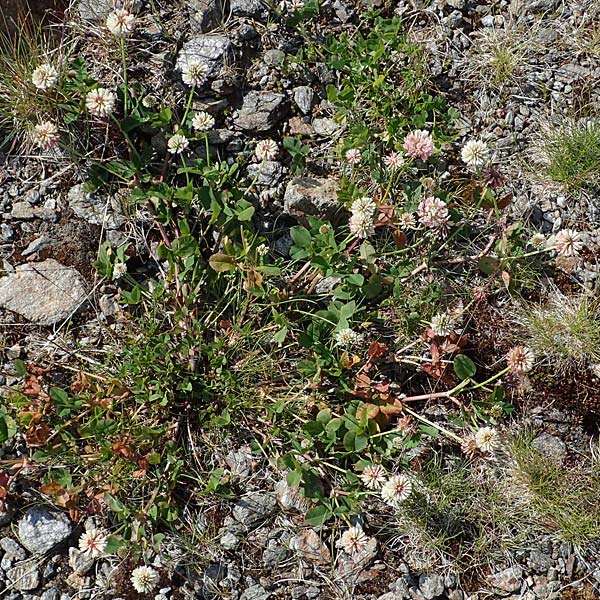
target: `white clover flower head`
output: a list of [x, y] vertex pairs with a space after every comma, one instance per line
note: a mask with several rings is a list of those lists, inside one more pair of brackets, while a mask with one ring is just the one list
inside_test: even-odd
[[583, 239], [581, 233], [571, 229], [563, 229], [556, 234], [555, 239], [555, 247], [558, 254], [562, 256], [571, 257], [578, 256], [584, 245]]
[[417, 209], [417, 213], [419, 217], [419, 221], [422, 225], [442, 234], [447, 234], [449, 219], [449, 214], [446, 203], [440, 199], [430, 196], [421, 201]]
[[496, 429], [489, 427], [481, 427], [474, 435], [475, 444], [479, 450], [485, 453], [491, 453], [498, 444], [498, 433]]
[[158, 572], [153, 568], [146, 566], [141, 566], [134, 569], [132, 572], [130, 580], [134, 588], [138, 593], [143, 594], [151, 592], [158, 584], [160, 577]]
[[168, 151], [172, 154], [180, 154], [189, 147], [189, 140], [182, 134], [175, 134], [168, 139], [167, 145]]
[[127, 266], [125, 262], [121, 261], [116, 261], [113, 266], [113, 271], [112, 276], [113, 280], [119, 279], [120, 278], [127, 273]]
[[441, 337], [445, 337], [449, 335], [454, 331], [455, 323], [454, 319], [447, 313], [437, 313], [431, 320], [430, 326], [433, 333], [437, 336]]
[[366, 547], [370, 539], [364, 532], [360, 525], [350, 527], [345, 531], [337, 542], [336, 545], [344, 550], [347, 554], [352, 555], [358, 553]]
[[474, 168], [482, 167], [489, 161], [489, 149], [486, 143], [481, 140], [469, 140], [463, 147], [461, 151], [461, 160], [468, 166]]
[[509, 350], [506, 356], [507, 364], [510, 369], [518, 373], [524, 373], [530, 371], [533, 367], [535, 363], [535, 354], [530, 348], [523, 346], [515, 346]]
[[86, 96], [86, 109], [93, 115], [99, 117], [105, 117], [110, 115], [114, 111], [116, 99], [116, 95], [107, 88], [99, 87], [90, 91]]
[[192, 125], [194, 129], [201, 132], [210, 130], [215, 124], [215, 120], [213, 116], [208, 113], [204, 111], [200, 111], [195, 114], [192, 120]]
[[529, 243], [532, 245], [536, 247], [540, 247], [544, 245], [546, 241], [546, 237], [543, 233], [537, 232], [539, 233], [536, 233], [530, 238]]
[[58, 80], [58, 70], [53, 66], [47, 63], [46, 63], [39, 66], [32, 72], [31, 81], [36, 88], [43, 90], [48, 90], [54, 87]]
[[362, 472], [359, 476], [365, 486], [370, 489], [380, 489], [386, 481], [387, 474], [384, 468], [381, 465], [375, 464], [365, 466]]
[[185, 84], [191, 87], [197, 87], [202, 85], [206, 81], [209, 72], [209, 68], [206, 63], [194, 59], [190, 59], [182, 66], [182, 79]]
[[78, 541], [79, 549], [81, 552], [86, 554], [88, 558], [97, 558], [103, 555], [107, 545], [107, 537], [104, 531], [94, 528], [90, 528], [83, 532]]
[[418, 158], [422, 160], [427, 160], [433, 153], [435, 148], [433, 140], [429, 132], [422, 130], [416, 130], [416, 131], [409, 133], [405, 138], [403, 146], [407, 153], [412, 158]]
[[363, 197], [354, 201], [351, 206], [351, 216], [349, 220], [349, 226], [350, 232], [358, 238], [365, 239], [374, 233], [374, 220], [377, 209], [377, 206], [370, 197]]
[[34, 126], [34, 127], [30, 134], [31, 140], [38, 148], [47, 149], [55, 146], [58, 144], [59, 136], [57, 127], [52, 121], [46, 121]]
[[409, 478], [403, 474], [398, 475], [394, 475], [381, 487], [381, 497], [385, 503], [393, 507], [397, 507], [402, 502], [408, 498], [412, 492], [412, 484]]
[[350, 165], [354, 166], [360, 164], [362, 159], [362, 155], [360, 150], [356, 148], [351, 148], [345, 152], [345, 156], [346, 160]]
[[151, 108], [157, 105], [158, 101], [157, 97], [151, 94], [148, 94], [142, 98], [142, 105], [147, 108]]
[[387, 169], [392, 170], [398, 170], [404, 165], [405, 161], [405, 156], [400, 152], [394, 151], [387, 154], [389, 155], [384, 156], [383, 161]]
[[401, 228], [412, 228], [416, 225], [416, 221], [415, 217], [412, 213], [405, 212], [398, 214], [398, 222]]
[[255, 155], [258, 160], [263, 161], [270, 161], [275, 160], [278, 154], [279, 149], [277, 144], [274, 140], [270, 139], [264, 139], [266, 140], [261, 140], [256, 144], [255, 151]]
[[135, 17], [132, 13], [125, 9], [116, 9], [107, 16], [106, 23], [107, 28], [114, 36], [123, 37], [129, 34], [134, 30], [136, 23]]
[[336, 332], [334, 338], [337, 346], [344, 348], [349, 348], [357, 346], [361, 344], [363, 340], [363, 335], [355, 331], [350, 328], [343, 328]]
[[260, 256], [265, 256], [269, 253], [269, 249], [267, 245], [263, 243], [258, 246], [256, 250], [257, 250], [257, 254]]

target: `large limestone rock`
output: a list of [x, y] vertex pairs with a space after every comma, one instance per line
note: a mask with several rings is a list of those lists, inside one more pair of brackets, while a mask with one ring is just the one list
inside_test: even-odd
[[77, 270], [71, 267], [67, 267], [53, 259], [48, 259], [42, 262], [24, 264], [17, 267], [14, 273], [0, 278], [0, 307], [10, 310], [24, 317], [28, 320], [43, 325], [51, 325], [69, 318], [81, 307], [85, 304], [87, 297], [85, 282]]

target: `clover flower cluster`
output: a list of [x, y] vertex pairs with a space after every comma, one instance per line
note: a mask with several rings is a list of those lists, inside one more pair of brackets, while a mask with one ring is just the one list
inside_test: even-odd
[[486, 143], [480, 140], [469, 140], [463, 147], [461, 153], [461, 158], [466, 165], [473, 168], [481, 168], [488, 162], [490, 153]]
[[448, 230], [448, 225], [450, 217], [446, 203], [440, 199], [430, 196], [421, 201], [417, 209], [417, 213], [419, 218], [419, 222], [424, 226], [429, 228], [442, 235], [446, 235]]
[[363, 335], [355, 331], [350, 328], [343, 328], [336, 332], [334, 337], [336, 345], [343, 348], [347, 349], [358, 346], [362, 343], [363, 339]]
[[117, 37], [123, 37], [128, 35], [134, 30], [136, 23], [135, 17], [132, 13], [125, 9], [116, 9], [108, 15], [105, 23], [108, 30]]
[[278, 145], [274, 140], [270, 139], [265, 139], [258, 142], [255, 148], [255, 155], [258, 160], [263, 161], [272, 161], [277, 157], [278, 153]]
[[409, 133], [405, 138], [403, 146], [407, 153], [412, 158], [418, 158], [424, 161], [428, 159], [434, 152], [435, 147], [431, 135], [426, 130], [416, 130], [416, 131]]
[[358, 238], [365, 239], [374, 233], [374, 223], [377, 207], [370, 197], [364, 197], [354, 201], [351, 206], [351, 216], [349, 222], [349, 226], [350, 232]]

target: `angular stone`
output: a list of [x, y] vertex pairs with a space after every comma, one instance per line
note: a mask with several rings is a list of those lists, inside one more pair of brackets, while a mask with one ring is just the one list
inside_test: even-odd
[[293, 488], [289, 486], [285, 478], [275, 484], [275, 490], [276, 498], [283, 510], [304, 513], [309, 507], [309, 503], [303, 496], [299, 488]]
[[70, 547], [69, 550], [69, 565], [77, 575], [84, 575], [91, 569], [95, 562], [94, 558], [89, 557], [87, 553], [81, 552], [78, 548]]
[[206, 32], [218, 26], [224, 14], [223, 8], [226, 0], [187, 0], [187, 4], [191, 27], [193, 32]]
[[33, 553], [44, 553], [50, 550], [68, 538], [72, 530], [72, 524], [69, 518], [64, 514], [44, 506], [34, 506], [28, 510], [18, 523], [18, 532], [20, 540], [23, 546]]
[[87, 296], [85, 283], [77, 270], [63, 265], [53, 259], [48, 259], [43, 262], [19, 265], [14, 273], [0, 278], [0, 306], [4, 308], [19, 314], [32, 322], [44, 325], [51, 325], [69, 318], [86, 302]]
[[[79, 0], [78, 7], [79, 15], [81, 19], [91, 21], [103, 21], [114, 10], [115, 6], [114, 0]], [[141, 4], [140, 0], [135, 0], [128, 5], [136, 12], [141, 8]]]
[[334, 119], [326, 117], [324, 118], [317, 118], [313, 120], [312, 125], [315, 133], [323, 137], [332, 137], [341, 132], [343, 128], [340, 124], [336, 123]]
[[523, 575], [523, 571], [521, 567], [516, 565], [499, 572], [488, 576], [488, 581], [495, 589], [504, 595], [520, 590]]
[[283, 168], [280, 162], [274, 161], [264, 161], [258, 164], [254, 163], [247, 166], [247, 174], [249, 179], [259, 185], [266, 186], [275, 186], [280, 180], [283, 175]]
[[184, 44], [179, 54], [176, 64], [176, 68], [180, 71], [190, 61], [197, 61], [206, 65], [208, 72], [207, 76], [213, 78], [218, 76], [225, 63], [227, 57], [231, 49], [231, 42], [228, 37], [221, 35], [213, 35], [201, 34], [192, 38]]
[[310, 114], [312, 110], [312, 106], [314, 97], [314, 92], [311, 87], [307, 86], [298, 86], [293, 89], [293, 95], [294, 101], [303, 114]]
[[253, 585], [244, 590], [240, 597], [240, 600], [267, 600], [272, 595], [265, 590], [262, 586], [258, 585]]
[[313, 529], [307, 528], [301, 530], [290, 542], [290, 548], [296, 552], [301, 559], [317, 564], [329, 564], [331, 560], [331, 556], [328, 549], [323, 543], [318, 534]]
[[12, 218], [20, 220], [28, 220], [33, 219], [35, 215], [34, 208], [27, 202], [14, 202], [11, 213]]
[[445, 589], [443, 577], [440, 575], [434, 573], [430, 574], [422, 574], [419, 578], [419, 588], [424, 597], [428, 600], [432, 600], [434, 598], [443, 594]]
[[85, 193], [83, 184], [77, 184], [70, 189], [67, 196], [69, 207], [77, 217], [93, 225], [100, 225], [108, 229], [118, 229], [126, 220], [121, 208], [119, 200], [114, 196], [107, 197], [92, 193]]
[[272, 130], [287, 113], [289, 108], [285, 95], [269, 92], [263, 92], [251, 91], [244, 98], [243, 105], [234, 121], [235, 125], [242, 130], [250, 132], [266, 132]]
[[16, 561], [21, 561], [25, 559], [27, 555], [25, 549], [13, 539], [9, 537], [3, 537], [0, 541], [0, 546], [4, 552], [4, 558]]
[[249, 17], [253, 18], [259, 21], [266, 21], [269, 15], [269, 11], [265, 4], [259, 0], [230, 0], [230, 11], [234, 16]]
[[541, 455], [558, 463], [561, 463], [565, 456], [566, 452], [566, 447], [564, 442], [560, 439], [545, 432], [541, 432], [532, 442], [532, 444]]
[[273, 514], [276, 508], [276, 501], [273, 495], [262, 493], [253, 493], [244, 497], [237, 502], [233, 509], [233, 517], [240, 523], [249, 528], [264, 520]]
[[341, 205], [337, 198], [337, 193], [339, 189], [339, 185], [338, 180], [303, 177], [294, 179], [288, 183], [284, 196], [284, 213], [295, 216], [307, 216], [330, 217], [340, 209]]
[[7, 578], [11, 583], [14, 589], [24, 591], [36, 589], [39, 585], [40, 581], [40, 574], [35, 561], [29, 561], [25, 562], [19, 563], [7, 571]]

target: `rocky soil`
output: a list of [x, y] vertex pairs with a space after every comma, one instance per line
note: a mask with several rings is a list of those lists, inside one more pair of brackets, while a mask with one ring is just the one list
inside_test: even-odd
[[[521, 549], [507, 562], [475, 581], [464, 581], [444, 567], [423, 570], [419, 556], [374, 542], [359, 554], [332, 561], [332, 549], [323, 543], [318, 530], [303, 523], [304, 501], [269, 464], [241, 445], [216, 449], [215, 462], [223, 463], [245, 493], [216, 505], [193, 525], [198, 536], [211, 535], [217, 540], [205, 567], [198, 572], [185, 563], [186, 549], [168, 536], [151, 559], [163, 578], [160, 598], [225, 598], [236, 600], [355, 598], [374, 600], [472, 600], [488, 598], [546, 600], [600, 597], [600, 562], [596, 548], [581, 549], [548, 537]], [[482, 137], [494, 148], [514, 198], [511, 211], [547, 235], [569, 226], [585, 231], [588, 248], [600, 248], [600, 205], [597, 197], [582, 194], [577, 201], [537, 178], [536, 145], [541, 128], [580, 108], [600, 111], [600, 49], [582, 47], [578, 32], [600, 17], [598, 6], [581, 0], [431, 0], [402, 0], [395, 10], [410, 19], [413, 35], [424, 45], [438, 88], [461, 113], [458, 130], [463, 138]], [[284, 158], [247, 166], [247, 181], [255, 181], [253, 202], [260, 208], [256, 224], [283, 257], [291, 246], [289, 227], [308, 215], [329, 216], [336, 210], [339, 169], [328, 153], [344, 131], [327, 99], [326, 86], [339, 80], [324, 63], [305, 65], [289, 60], [303, 44], [301, 36], [279, 26], [273, 8], [260, 0], [185, 0], [178, 2], [138, 2], [139, 13], [145, 16], [136, 38], [148, 57], [134, 69], [134, 77], [156, 80], [156, 96], [181, 99], [184, 92], [177, 69], [190, 56], [205, 62], [212, 83], [195, 107], [212, 113], [217, 122], [209, 137], [210, 151], [225, 158], [251, 154], [257, 140], [295, 135], [312, 149], [312, 172], [296, 174]], [[34, 156], [0, 156], [0, 321], [4, 345], [1, 355], [0, 395], [15, 383], [14, 359], [65, 364], [86, 345], [101, 349], [106, 329], [118, 333], [121, 310], [113, 284], [99, 283], [92, 267], [100, 241], [108, 240], [119, 246], [146, 228], [147, 214], [129, 214], [123, 196], [84, 191], [85, 171], [59, 156], [45, 163]], [[28, 489], [28, 464], [18, 462], [30, 453], [18, 436], [0, 448], [0, 467], [22, 468], [19, 505], [8, 503], [0, 518], [0, 595], [8, 600], [62, 600], [96, 598], [140, 598], [123, 575], [127, 567], [118, 559], [87, 559], [76, 547], [84, 527]], [[560, 462], [587, 451], [589, 442], [598, 434], [593, 415], [533, 402], [517, 417], [542, 429], [535, 442], [542, 454]], [[522, 38], [522, 56], [516, 77], [500, 86], [486, 84], [483, 51], [491, 38]], [[324, 4], [323, 34], [353, 30], [359, 13], [380, 0], [327, 0]], [[70, 18], [92, 25], [102, 21], [114, 5], [112, 0], [78, 0]], [[598, 277], [597, 253], [591, 252], [576, 275], [583, 285], [594, 286]], [[150, 16], [150, 4], [156, 5], [161, 27]], [[1, 2], [3, 10], [13, 10], [15, 3]]]

